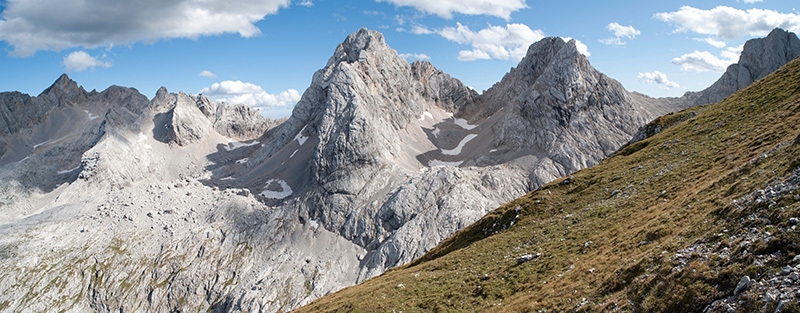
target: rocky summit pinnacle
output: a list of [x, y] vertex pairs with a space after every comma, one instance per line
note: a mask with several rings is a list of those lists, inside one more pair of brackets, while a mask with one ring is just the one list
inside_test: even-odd
[[737, 91], [766, 76], [800, 55], [800, 41], [796, 34], [777, 28], [771, 31], [767, 37], [748, 40], [745, 44], [738, 63], [730, 65], [722, 76], [713, 84], [705, 90], [694, 93], [690, 92], [683, 97], [693, 105], [712, 103], [718, 102]]
[[337, 46], [328, 62], [317, 71], [288, 119], [269, 120], [244, 105], [213, 102], [205, 96], [170, 92], [161, 87], [150, 101], [135, 89], [113, 86], [101, 92], [86, 92], [65, 75], [37, 98], [15, 92], [0, 93], [0, 270], [0, 286], [9, 286], [0, 297], [0, 309], [43, 311], [154, 311], [274, 312], [292, 310], [326, 294], [357, 283], [418, 258], [444, 240], [497, 207], [549, 181], [597, 163], [623, 145], [648, 120], [686, 105], [675, 99], [654, 99], [626, 91], [619, 83], [594, 69], [571, 41], [549, 37], [531, 45], [522, 62], [482, 95], [427, 62], [409, 63], [390, 48], [381, 33], [361, 28]]
[[[530, 178], [537, 185], [597, 163], [625, 143], [638, 128], [655, 117], [678, 109], [674, 103], [651, 101], [635, 96], [624, 89], [621, 84], [593, 68], [586, 57], [578, 51], [574, 41], [567, 42], [560, 38], [549, 37], [532, 44], [520, 64], [504, 76], [502, 80], [484, 93], [478, 101], [483, 111], [475, 117], [493, 116], [497, 121], [494, 131], [493, 142], [507, 151], [525, 151], [538, 159], [536, 168], [531, 168]], [[499, 162], [484, 157], [481, 162]], [[514, 153], [504, 157], [516, 157]]]
[[383, 35], [377, 31], [369, 30], [365, 28], [361, 28], [355, 33], [348, 36], [340, 46], [341, 50], [337, 49], [337, 52], [334, 56], [337, 60], [344, 59], [348, 62], [364, 61], [370, 53], [382, 53], [391, 49], [389, 47], [385, 42]]

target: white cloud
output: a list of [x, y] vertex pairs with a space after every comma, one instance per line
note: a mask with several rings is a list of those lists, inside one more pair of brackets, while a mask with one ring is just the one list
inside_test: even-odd
[[473, 49], [461, 51], [459, 53], [458, 59], [464, 61], [483, 59], [492, 59], [511, 60], [518, 61], [524, 57], [527, 51], [528, 46], [544, 37], [544, 33], [540, 30], [531, 30], [527, 25], [521, 24], [507, 24], [505, 27], [488, 25], [488, 27], [476, 32], [471, 30], [467, 26], [457, 23], [457, 27], [447, 27], [436, 32], [441, 36], [452, 42], [471, 45]]
[[428, 60], [432, 59], [427, 55], [422, 53], [402, 53], [404, 54], [399, 54], [399, 56], [409, 61], [414, 60]]
[[302, 6], [309, 7], [313, 6], [314, 5], [313, 1], [309, 0], [304, 0], [298, 3], [298, 4]]
[[514, 12], [528, 7], [525, 0], [439, 0], [435, 1], [425, 0], [375, 0], [378, 2], [388, 2], [398, 6], [406, 6], [413, 7], [417, 10], [449, 19], [456, 13], [467, 15], [486, 15], [499, 17], [510, 21], [510, 14]]
[[743, 51], [744, 45], [741, 45], [737, 47], [729, 47], [720, 53], [721, 57], [725, 60], [728, 60], [731, 64], [737, 62], [740, 56], [742, 51]]
[[765, 0], [744, 0], [743, 2], [745, 3], [752, 4], [762, 2]]
[[637, 77], [642, 80], [648, 83], [653, 83], [664, 86], [666, 89], [673, 88], [677, 88], [680, 86], [674, 82], [669, 80], [665, 74], [659, 71], [654, 71], [647, 73], [638, 73]]
[[281, 107], [292, 106], [298, 102], [301, 97], [298, 91], [294, 89], [289, 89], [276, 94], [270, 94], [263, 90], [263, 88], [255, 84], [239, 81], [232, 81], [228, 80], [213, 84], [209, 87], [201, 89], [199, 93], [206, 95], [217, 101], [224, 101], [236, 104], [243, 104], [262, 109], [267, 109], [277, 107]]
[[424, 26], [416, 25], [411, 29], [411, 33], [419, 35], [431, 34], [435, 33], [433, 31]]
[[741, 46], [736, 48], [729, 48], [723, 51], [720, 57], [718, 57], [707, 51], [695, 51], [691, 53], [685, 54], [680, 57], [676, 58], [671, 61], [672, 64], [680, 66], [683, 71], [704, 72], [708, 71], [717, 72], [723, 72], [731, 64], [736, 63], [741, 52]]
[[128, 1], [86, 0], [7, 0], [4, 9], [0, 14], [0, 41], [5, 41], [13, 47], [12, 56], [29, 56], [40, 50], [58, 51], [78, 46], [89, 48], [139, 42], [153, 42], [161, 39], [178, 38], [190, 38], [227, 33], [237, 33], [243, 37], [251, 37], [260, 34], [260, 29], [254, 25], [267, 15], [276, 13], [280, 8], [288, 6], [290, 0], [241, 0], [233, 4], [228, 0], [150, 0]]
[[627, 43], [621, 40], [624, 38], [633, 39], [642, 33], [631, 26], [624, 26], [614, 22], [607, 24], [606, 29], [612, 33], [614, 37], [600, 40], [600, 42], [609, 45], [616, 45], [621, 46]]
[[199, 75], [200, 77], [211, 78], [215, 78], [216, 76], [217, 75], [207, 70], [202, 70]]
[[87, 69], [98, 67], [102, 67], [107, 68], [111, 67], [111, 62], [102, 61], [90, 55], [84, 51], [75, 51], [66, 56], [63, 60], [63, 64], [67, 71], [74, 71], [78, 72], [83, 71]]
[[461, 61], [487, 60], [492, 59], [492, 57], [486, 52], [481, 50], [476, 49], [472, 50], [465, 50], [459, 51], [457, 59]]
[[713, 46], [717, 48], [725, 48], [727, 45], [727, 43], [723, 41], [717, 40], [713, 38], [695, 38], [695, 40], [708, 43], [708, 44]]
[[676, 32], [692, 32], [700, 34], [713, 36], [717, 39], [726, 40], [734, 40], [749, 36], [765, 36], [773, 29], [778, 27], [795, 32], [800, 31], [800, 15], [792, 13], [781, 13], [773, 10], [755, 9], [741, 10], [725, 6], [720, 6], [707, 10], [700, 9], [689, 6], [684, 6], [675, 12], [655, 13], [655, 18], [677, 25]]
[[588, 46], [582, 42], [576, 39], [574, 39], [570, 37], [565, 37], [567, 38], [562, 38], [565, 42], [569, 42], [570, 40], [574, 40], [577, 51], [587, 57], [591, 56], [590, 52], [588, 50]]

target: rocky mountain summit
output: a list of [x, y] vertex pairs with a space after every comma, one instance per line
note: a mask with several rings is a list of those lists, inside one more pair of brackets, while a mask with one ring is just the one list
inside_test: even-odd
[[0, 308], [11, 311], [33, 310], [86, 311], [237, 311], [270, 312], [294, 309], [324, 295], [385, 272], [389, 268], [412, 261], [495, 208], [554, 179], [600, 162], [627, 142], [641, 126], [656, 117], [690, 105], [679, 99], [654, 99], [631, 92], [593, 68], [572, 42], [550, 37], [530, 46], [526, 57], [493, 87], [481, 95], [427, 62], [406, 63], [376, 31], [361, 29], [339, 44], [325, 66], [317, 72], [289, 118], [279, 121], [264, 118], [250, 107], [210, 101], [207, 97], [159, 89], [151, 100], [134, 89], [113, 86], [101, 92], [87, 92], [65, 75], [36, 98], [14, 92], [0, 93], [0, 270]]
[[766, 76], [800, 55], [800, 40], [795, 33], [776, 28], [764, 38], [753, 39], [747, 41], [740, 56], [738, 63], [730, 65], [722, 76], [713, 84], [705, 90], [694, 93], [690, 92], [681, 97], [693, 105], [714, 103], [722, 100], [731, 94]]

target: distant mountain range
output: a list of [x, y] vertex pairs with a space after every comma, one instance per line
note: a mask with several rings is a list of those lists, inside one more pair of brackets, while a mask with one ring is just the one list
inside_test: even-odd
[[747, 43], [740, 59], [710, 88], [678, 98], [657, 99], [626, 91], [621, 84], [594, 69], [571, 41], [548, 37], [531, 45], [525, 58], [488, 91], [479, 94], [427, 62], [406, 63], [375, 31], [362, 29], [346, 38], [312, 81], [288, 119], [268, 120], [248, 106], [214, 102], [202, 95], [176, 94], [161, 88], [152, 100], [131, 88], [113, 86], [101, 92], [88, 92], [64, 75], [36, 98], [16, 92], [0, 93], [0, 284], [6, 292], [0, 296], [1, 311], [238, 311], [271, 312], [294, 309], [324, 295], [375, 276], [420, 257], [454, 234], [498, 207], [553, 180], [599, 163], [635, 138], [644, 140], [667, 127], [643, 126], [661, 115], [725, 98], [800, 55], [800, 42], [794, 34], [779, 30]]

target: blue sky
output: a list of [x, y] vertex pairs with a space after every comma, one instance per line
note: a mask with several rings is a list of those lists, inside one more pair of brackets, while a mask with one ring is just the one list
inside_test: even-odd
[[409, 60], [424, 59], [479, 91], [487, 89], [520, 60], [529, 45], [547, 35], [576, 39], [583, 45], [593, 66], [623, 84], [626, 89], [657, 97], [674, 96], [705, 88], [715, 81], [729, 64], [735, 63], [746, 39], [765, 36], [774, 26], [800, 33], [800, 14], [797, 1], [776, 0], [662, 1], [409, 0], [345, 1], [319, 0], [36, 0], [0, 0], [0, 91], [16, 90], [36, 96], [64, 72], [88, 90], [102, 90], [111, 85], [133, 87], [151, 98], [161, 85], [173, 92], [204, 93], [218, 100], [245, 103], [260, 108], [266, 117], [289, 116], [292, 107], [310, 83], [313, 73], [324, 66], [340, 41], [363, 26], [383, 33], [388, 44]]

